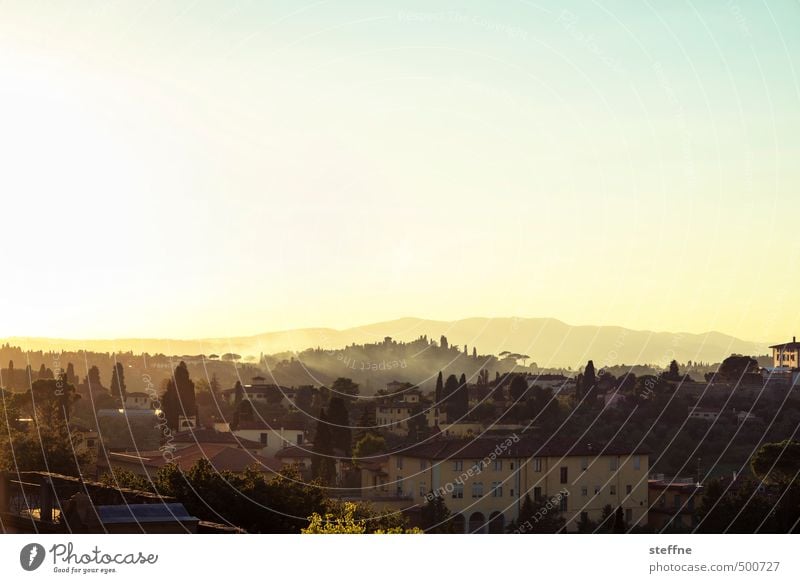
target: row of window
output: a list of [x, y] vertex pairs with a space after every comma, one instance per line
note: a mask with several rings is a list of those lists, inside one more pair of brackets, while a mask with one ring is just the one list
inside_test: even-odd
[[[609, 471], [617, 471], [619, 468], [619, 459], [616, 455], [609, 458]], [[452, 467], [453, 471], [460, 472], [464, 470], [464, 464], [463, 460], [452, 460]], [[536, 472], [541, 472], [543, 468], [542, 458], [533, 458], [533, 470]], [[560, 469], [561, 483], [568, 483], [568, 468], [563, 465]], [[632, 460], [633, 470], [641, 470], [641, 456], [633, 456]], [[494, 460], [491, 468], [495, 471], [503, 471], [503, 460]], [[588, 457], [581, 457], [581, 471], [586, 471], [590, 463]], [[476, 460], [471, 467], [475, 470], [481, 471], [483, 462], [480, 460]], [[428, 466], [427, 461], [420, 459], [419, 464], [420, 470], [425, 470]], [[397, 469], [403, 469], [403, 457], [397, 457]], [[508, 462], [509, 470], [515, 470], [515, 464], [512, 460]]]

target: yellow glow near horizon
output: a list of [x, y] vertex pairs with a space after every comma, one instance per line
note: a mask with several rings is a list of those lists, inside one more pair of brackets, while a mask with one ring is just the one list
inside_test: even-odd
[[3, 194], [0, 336], [42, 336], [75, 338], [228, 336], [310, 326], [345, 327], [405, 316], [447, 320], [475, 316], [543, 316], [574, 323], [692, 332], [717, 330], [757, 341], [783, 340], [799, 330], [800, 247], [797, 234], [800, 127], [798, 70], [800, 10], [788, 6], [776, 25], [755, 7], [745, 13], [754, 50], [742, 46], [742, 23], [721, 6], [699, 9], [712, 40], [695, 14], [676, 11], [658, 15], [677, 27], [669, 31], [653, 13], [638, 6], [618, 15], [627, 30], [597, 8], [574, 6], [567, 20], [558, 5], [471, 8], [470, 19], [430, 11], [423, 2], [403, 13], [389, 5], [324, 4], [298, 16], [283, 2], [230, 9], [181, 3], [143, 8], [133, 1], [98, 10], [88, 3], [38, 10], [18, 1], [0, 6], [0, 190]]

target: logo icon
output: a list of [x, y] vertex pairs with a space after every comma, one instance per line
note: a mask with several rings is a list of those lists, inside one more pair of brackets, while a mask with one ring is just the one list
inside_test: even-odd
[[44, 547], [37, 543], [30, 543], [23, 547], [20, 553], [20, 563], [23, 569], [27, 571], [33, 571], [40, 567], [44, 560], [46, 555]]

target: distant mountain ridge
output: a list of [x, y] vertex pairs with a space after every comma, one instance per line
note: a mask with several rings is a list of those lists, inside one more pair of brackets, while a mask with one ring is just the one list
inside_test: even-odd
[[382, 341], [387, 335], [398, 341], [409, 341], [424, 335], [438, 341], [443, 334], [451, 345], [467, 345], [470, 353], [475, 346], [479, 354], [497, 354], [508, 351], [527, 355], [541, 367], [579, 367], [591, 358], [598, 367], [626, 364], [666, 364], [674, 358], [681, 362], [691, 361], [718, 362], [732, 353], [755, 355], [766, 353], [766, 344], [743, 340], [719, 332], [693, 333], [656, 332], [630, 329], [614, 326], [570, 325], [553, 318], [471, 318], [452, 321], [429, 320], [409, 317], [340, 330], [329, 328], [308, 328], [271, 332], [250, 336], [188, 340], [172, 339], [138, 339], [82, 340], [12, 337], [2, 340], [29, 350], [88, 350], [102, 352], [143, 352], [181, 355], [237, 353], [243, 356], [298, 351], [314, 347], [337, 349], [354, 343], [361, 344]]

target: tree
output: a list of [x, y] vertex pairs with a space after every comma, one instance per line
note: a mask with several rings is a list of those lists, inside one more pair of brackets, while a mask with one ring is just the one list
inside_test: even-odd
[[680, 377], [679, 366], [676, 360], [673, 359], [669, 364], [669, 368], [665, 376], [666, 379], [672, 381], [679, 381]]
[[74, 385], [78, 384], [78, 378], [75, 372], [73, 363], [69, 362], [67, 366], [66, 373], [66, 378], [67, 382]]
[[349, 413], [347, 406], [343, 398], [335, 396], [330, 399], [327, 414], [330, 425], [331, 442], [334, 450], [339, 449], [346, 455], [350, 455], [352, 448], [352, 437], [350, 424]]
[[509, 386], [509, 396], [515, 401], [519, 401], [526, 393], [528, 389], [527, 381], [524, 375], [516, 374], [513, 377]]
[[333, 394], [340, 397], [347, 396], [354, 396], [359, 394], [359, 385], [348, 378], [339, 377], [335, 380], [330, 389]]
[[312, 460], [312, 476], [320, 480], [321, 483], [326, 485], [333, 484], [336, 478], [336, 464], [334, 456], [331, 430], [325, 410], [321, 408], [318, 420], [312, 449], [313, 453]]
[[183, 360], [175, 369], [172, 377], [167, 382], [165, 390], [161, 398], [162, 409], [168, 426], [174, 431], [179, 430], [181, 417], [197, 419], [197, 412], [195, 386], [190, 377], [187, 366]]
[[366, 433], [356, 444], [353, 450], [353, 459], [356, 464], [360, 461], [373, 457], [386, 451], [386, 441], [382, 436], [378, 436], [371, 433]]
[[421, 522], [423, 529], [426, 533], [449, 534], [454, 532], [452, 521], [450, 520], [451, 514], [443, 498], [438, 495], [434, 495], [432, 492], [428, 495], [426, 503], [421, 507]]
[[370, 524], [381, 520], [382, 516], [376, 516], [369, 511], [367, 516], [359, 516], [359, 505], [352, 502], [345, 502], [341, 505], [334, 507], [323, 515], [316, 512], [309, 517], [309, 525], [300, 531], [304, 534], [364, 534], [368, 533], [379, 534], [418, 534], [422, 532], [417, 528], [408, 529], [401, 525], [393, 526], [385, 529], [381, 528], [370, 530]]
[[439, 406], [443, 397], [443, 392], [444, 388], [442, 371], [439, 371], [437, 378], [435, 389], [434, 397], [436, 406]]
[[93, 365], [89, 369], [87, 373], [87, 384], [90, 389], [90, 391], [102, 389], [103, 387], [100, 377], [100, 372], [98, 366]]
[[14, 363], [11, 359], [8, 366], [8, 379], [6, 382], [7, 387], [13, 390], [15, 387], [15, 376]]
[[317, 484], [305, 484], [296, 472], [288, 470], [271, 479], [253, 467], [239, 473], [216, 470], [207, 459], [201, 459], [187, 471], [183, 471], [175, 464], [169, 464], [160, 469], [154, 481], [154, 490], [164, 496], [170, 496], [182, 503], [191, 514], [201, 519], [232, 524], [252, 533], [297, 533], [308, 524], [306, 517], [309, 512], [324, 512], [327, 506], [327, 499]]
[[761, 446], [751, 459], [751, 468], [754, 474], [761, 480], [774, 484], [787, 483], [797, 481], [800, 470], [800, 442], [796, 441], [786, 440], [779, 443], [766, 443]]
[[750, 374], [757, 375], [759, 368], [756, 359], [748, 356], [738, 355], [732, 355], [723, 360], [718, 371], [719, 376], [723, 379], [733, 381], [739, 381], [745, 378], [745, 376]]
[[41, 364], [41, 365], [38, 372], [38, 377], [36, 377], [40, 380], [44, 380], [48, 378], [47, 371], [47, 370], [44, 364]]
[[121, 363], [117, 362], [112, 369], [112, 374], [111, 378], [110, 391], [113, 396], [118, 398], [124, 402], [126, 394], [126, 387], [124, 377], [124, 367]]

